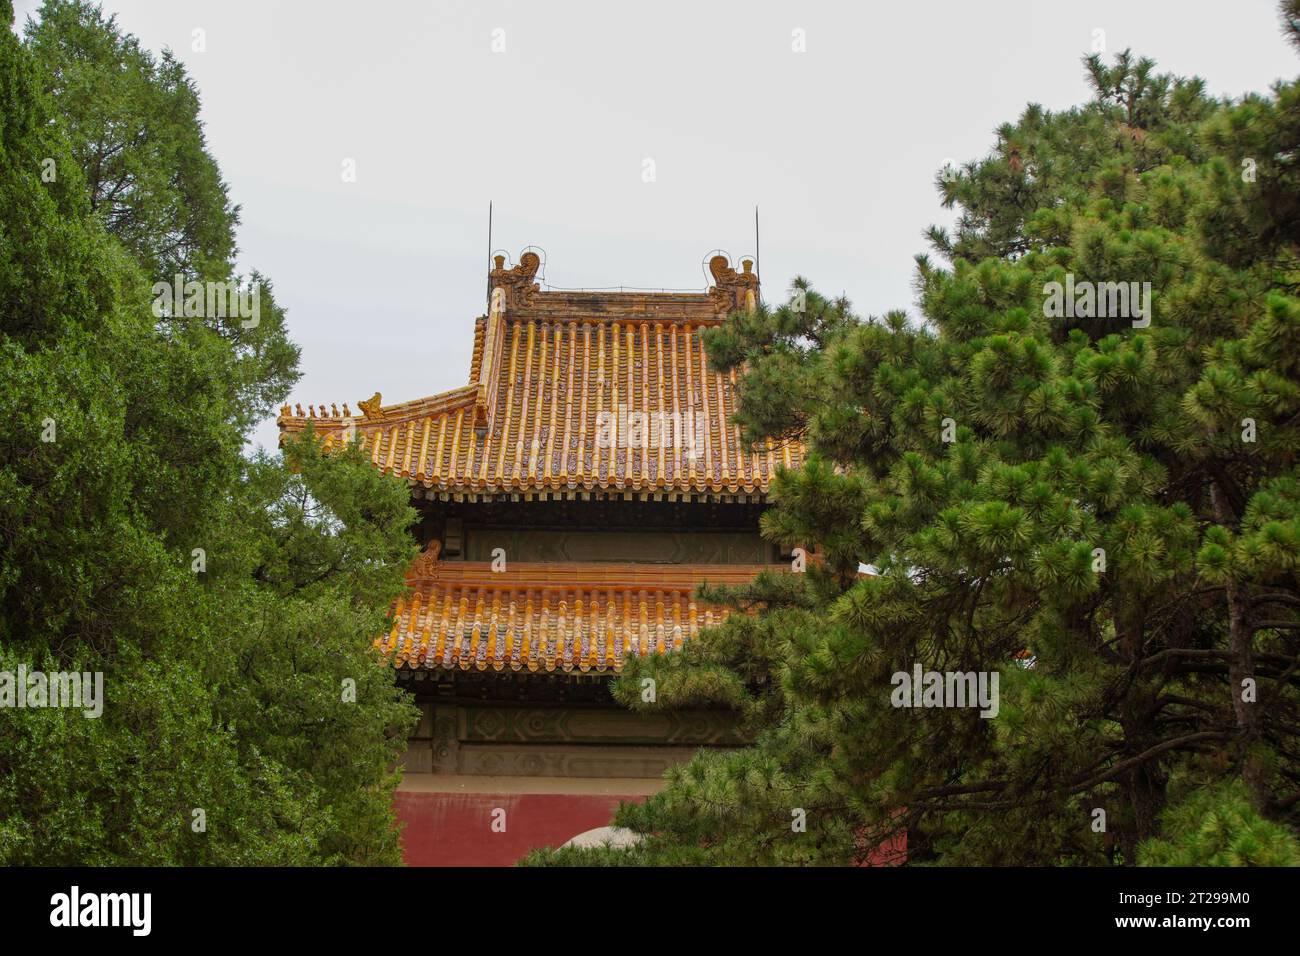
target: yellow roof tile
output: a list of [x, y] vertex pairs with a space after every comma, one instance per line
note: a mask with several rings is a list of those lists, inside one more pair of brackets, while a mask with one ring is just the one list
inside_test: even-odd
[[692, 594], [699, 583], [740, 583], [750, 580], [762, 566], [675, 565], [650, 568], [644, 565], [546, 564], [513, 563], [508, 572], [492, 572], [490, 562], [455, 562], [416, 566], [407, 582], [413, 590], [410, 600], [395, 603], [393, 628], [374, 643], [398, 667], [549, 671], [607, 672], [620, 670], [628, 656], [677, 650], [703, 628], [725, 620], [727, 609], [700, 608]]
[[469, 385], [414, 401], [384, 407], [379, 394], [361, 404], [361, 414], [302, 413], [301, 406], [285, 406], [278, 421], [283, 434], [299, 433], [309, 422], [332, 446], [357, 434], [377, 468], [405, 477], [432, 495], [554, 492], [567, 497], [577, 492], [700, 493], [712, 496], [764, 494], [778, 465], [796, 468], [804, 456], [801, 442], [747, 448], [734, 424], [736, 375], [724, 377], [709, 369], [701, 335], [755, 295], [758, 277], [748, 271], [735, 273], [721, 256], [709, 263], [716, 283], [707, 293], [543, 292], [530, 282], [538, 263], [526, 253], [517, 268], [493, 270], [493, 312], [476, 322]]

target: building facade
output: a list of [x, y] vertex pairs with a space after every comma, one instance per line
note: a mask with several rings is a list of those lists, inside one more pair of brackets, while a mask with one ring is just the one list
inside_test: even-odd
[[709, 260], [712, 285], [702, 293], [544, 291], [536, 280], [541, 258], [527, 251], [513, 268], [496, 256], [488, 314], [476, 320], [468, 384], [424, 398], [385, 406], [378, 392], [358, 412], [284, 406], [279, 422], [283, 436], [312, 425], [328, 446], [358, 438], [377, 468], [409, 481], [422, 551], [408, 573], [409, 594], [394, 608], [394, 627], [376, 642], [420, 707], [421, 721], [409, 741], [397, 805], [408, 864], [508, 864], [535, 846], [554, 845], [608, 823], [619, 800], [639, 800], [658, 789], [664, 769], [703, 748], [739, 745], [730, 713], [718, 710], [633, 714], [611, 701], [608, 682], [631, 656], [675, 651], [727, 613], [695, 599], [698, 584], [744, 583], [763, 568], [790, 563], [759, 535], [759, 518], [776, 469], [801, 464], [799, 444], [747, 446], [733, 422], [737, 379], [710, 370], [700, 336], [733, 311], [755, 308], [760, 284], [747, 259], [737, 272], [723, 255]]

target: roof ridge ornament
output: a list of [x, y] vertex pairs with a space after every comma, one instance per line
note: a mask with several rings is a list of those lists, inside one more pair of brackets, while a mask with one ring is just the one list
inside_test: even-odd
[[383, 416], [382, 409], [382, 395], [377, 390], [369, 400], [358, 400], [358, 406], [362, 412], [365, 419], [370, 420], [382, 420]]
[[432, 539], [425, 549], [421, 551], [407, 572], [408, 579], [434, 579], [438, 578], [439, 558], [443, 542], [437, 539]]
[[714, 279], [715, 285], [709, 289], [709, 295], [719, 304], [720, 310], [728, 312], [739, 310], [753, 311], [756, 307], [759, 276], [752, 271], [754, 263], [751, 258], [741, 258], [742, 271], [738, 272], [731, 267], [727, 256], [718, 253], [709, 260], [709, 269]]
[[505, 269], [505, 256], [499, 254], [494, 257], [494, 266], [490, 274], [490, 284], [494, 291], [498, 288], [504, 289], [508, 307], [515, 308], [527, 307], [533, 295], [540, 290], [540, 286], [533, 282], [541, 266], [541, 258], [536, 252], [526, 251], [521, 255], [519, 264], [509, 269]]

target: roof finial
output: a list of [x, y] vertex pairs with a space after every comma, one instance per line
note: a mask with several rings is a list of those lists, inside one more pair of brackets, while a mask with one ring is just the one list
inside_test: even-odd
[[752, 309], [757, 298], [759, 278], [753, 271], [753, 261], [749, 258], [742, 260], [742, 272], [736, 272], [730, 265], [726, 256], [719, 254], [712, 257], [709, 261], [709, 269], [714, 279], [715, 286], [710, 290], [710, 295], [714, 297], [722, 311], [727, 312], [742, 309]]

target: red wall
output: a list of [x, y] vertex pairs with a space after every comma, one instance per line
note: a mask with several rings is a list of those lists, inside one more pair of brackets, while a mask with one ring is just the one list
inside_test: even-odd
[[[609, 824], [620, 801], [641, 802], [645, 796], [537, 794], [444, 793], [399, 791], [395, 796], [396, 813], [404, 826], [402, 836], [403, 856], [407, 866], [510, 866], [532, 849], [543, 846], [558, 846], [580, 833]], [[904, 832], [873, 850], [863, 866], [897, 865], [906, 862], [907, 838]], [[505, 810], [505, 832], [499, 833], [492, 830], [493, 812], [497, 807]]]
[[[541, 794], [445, 793], [399, 791], [395, 796], [396, 815], [404, 825], [402, 840], [404, 860], [408, 866], [510, 866], [532, 849], [543, 846], [558, 846], [584, 831], [609, 825], [620, 801], [640, 802], [645, 796]], [[492, 825], [495, 808], [505, 809], [505, 833], [493, 832]]]

